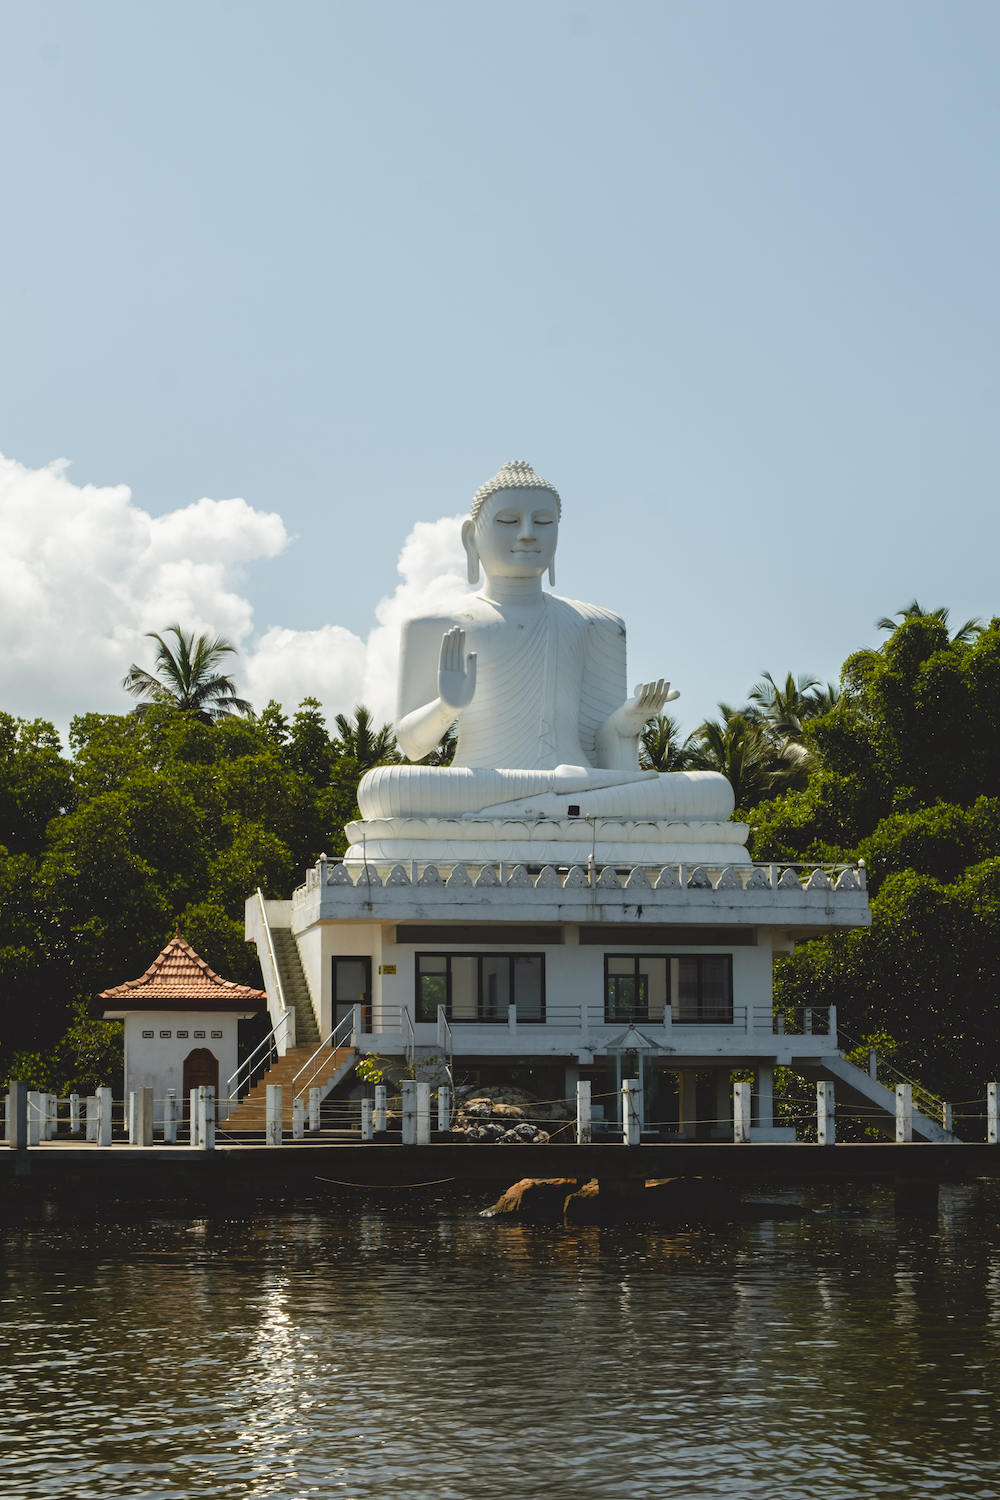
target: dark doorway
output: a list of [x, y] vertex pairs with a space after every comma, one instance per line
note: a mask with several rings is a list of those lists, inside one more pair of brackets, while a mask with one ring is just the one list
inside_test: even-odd
[[196, 1048], [191, 1051], [185, 1059], [183, 1065], [183, 1098], [184, 1118], [189, 1119], [191, 1090], [204, 1086], [211, 1086], [215, 1087], [216, 1109], [217, 1116], [219, 1097], [219, 1061], [208, 1048]]
[[370, 1031], [371, 973], [371, 957], [334, 957], [333, 962], [333, 1022], [335, 1026], [351, 1013], [354, 1004], [359, 1003], [364, 1007], [364, 1030]]

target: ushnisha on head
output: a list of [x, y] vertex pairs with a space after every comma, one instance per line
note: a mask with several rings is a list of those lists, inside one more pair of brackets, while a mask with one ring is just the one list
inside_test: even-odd
[[479, 583], [480, 562], [488, 577], [540, 577], [547, 572], [550, 584], [554, 584], [554, 560], [562, 502], [554, 486], [536, 474], [527, 462], [516, 460], [505, 464], [496, 475], [477, 491], [471, 507], [471, 518], [463, 524], [462, 537], [468, 560], [469, 584]]

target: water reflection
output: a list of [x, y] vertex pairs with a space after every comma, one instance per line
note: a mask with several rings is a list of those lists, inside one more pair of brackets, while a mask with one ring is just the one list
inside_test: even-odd
[[890, 1197], [874, 1193], [852, 1207], [816, 1197], [806, 1219], [673, 1234], [583, 1227], [571, 1232], [477, 1219], [472, 1202], [443, 1198], [425, 1218], [407, 1217], [387, 1202], [348, 1200], [312, 1211], [184, 1218], [82, 1219], [58, 1213], [6, 1225], [4, 1235], [1, 1483], [11, 1497], [305, 1496], [314, 1494], [399, 1500], [553, 1496], [756, 1497], [930, 1495], [952, 1500], [996, 1494], [1000, 1232], [995, 1202], [965, 1188], [945, 1191], [938, 1221], [894, 1220]]

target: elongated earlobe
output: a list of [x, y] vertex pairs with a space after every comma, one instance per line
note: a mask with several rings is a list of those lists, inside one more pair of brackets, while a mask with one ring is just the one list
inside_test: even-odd
[[555, 587], [555, 578], [554, 559], [550, 564], [548, 570], [548, 581], [551, 587]]
[[462, 527], [462, 540], [467, 556], [467, 575], [469, 584], [474, 586], [480, 581], [480, 561], [474, 538], [474, 524], [471, 519], [465, 521]]

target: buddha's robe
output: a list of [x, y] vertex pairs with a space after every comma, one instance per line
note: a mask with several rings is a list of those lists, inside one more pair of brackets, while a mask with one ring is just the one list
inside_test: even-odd
[[457, 749], [452, 767], [385, 766], [366, 773], [357, 796], [363, 818], [568, 817], [571, 805], [583, 816], [646, 820], [725, 821], [734, 807], [728, 780], [713, 772], [667, 773], [640, 770], [634, 747], [627, 752], [631, 766], [601, 767], [597, 736], [601, 725], [626, 701], [626, 635], [622, 619], [596, 606], [544, 593], [540, 605], [505, 611], [479, 594], [457, 615], [410, 621], [405, 631], [400, 661], [399, 718], [437, 697], [437, 656], [443, 632], [456, 625], [466, 632], [466, 651], [478, 653], [477, 687], [471, 704], [460, 713]]

